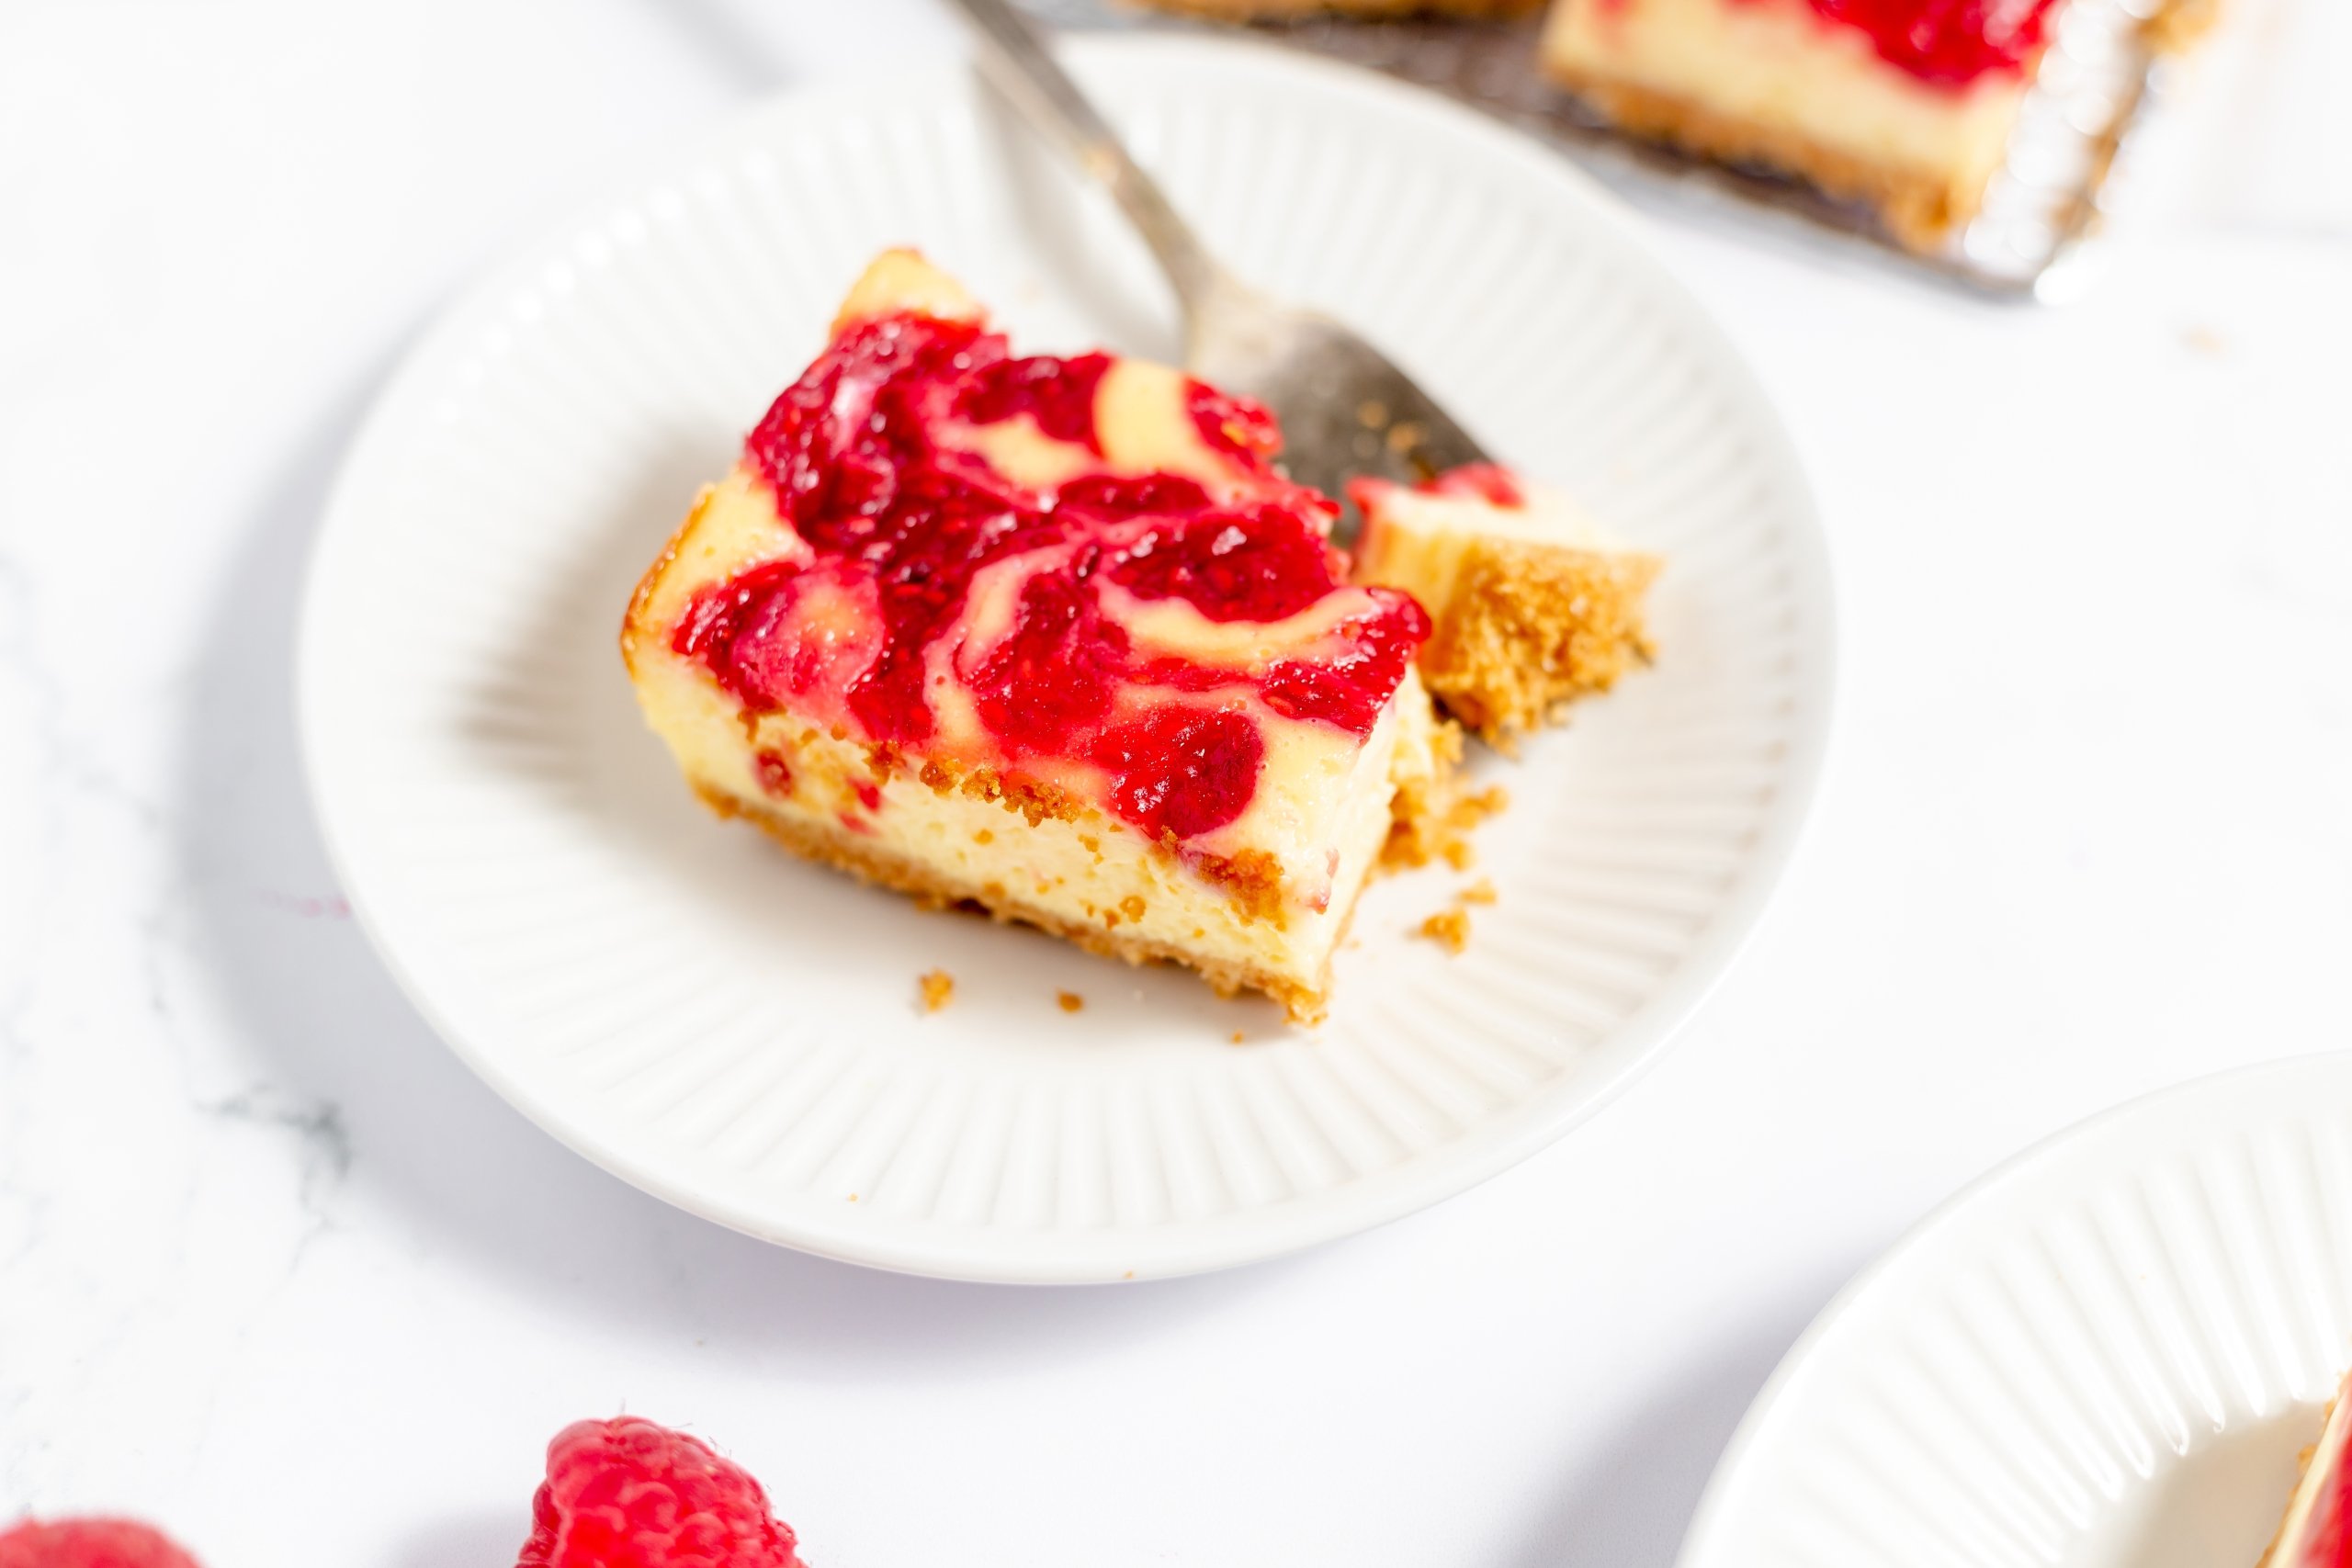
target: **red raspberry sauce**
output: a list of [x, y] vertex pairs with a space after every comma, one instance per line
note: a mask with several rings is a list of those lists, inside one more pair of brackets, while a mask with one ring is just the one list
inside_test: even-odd
[[1112, 362], [1107, 355], [1096, 353], [1065, 360], [1045, 355], [999, 362], [982, 367], [965, 381], [955, 400], [955, 411], [962, 417], [980, 424], [998, 423], [1027, 411], [1043, 433], [1056, 439], [1086, 446], [1099, 457], [1102, 454], [1093, 423], [1092, 407], [1097, 387]]
[[[1174, 475], [1080, 477], [1050, 494], [1017, 489], [970, 455], [937, 447], [929, 433], [939, 417], [987, 424], [1029, 413], [1046, 434], [1101, 452], [1091, 411], [1108, 356], [1009, 358], [1002, 337], [967, 324], [899, 314], [854, 325], [779, 398], [748, 439], [745, 453], [817, 559], [764, 563], [695, 595], [673, 632], [673, 647], [699, 660], [751, 711], [768, 711], [815, 692], [837, 694], [866, 741], [918, 747], [933, 733], [924, 650], [959, 618], [977, 572], [1016, 553], [1059, 547], [1068, 564], [1028, 578], [1008, 632], [961, 675], [983, 724], [1010, 760], [1059, 756], [1093, 761], [1112, 778], [1112, 808], [1150, 834], [1190, 838], [1234, 820], [1253, 798], [1265, 744], [1250, 715], [1216, 700], [1254, 689], [1273, 712], [1367, 736], [1430, 628], [1419, 605], [1402, 592], [1370, 589], [1366, 610], [1340, 626], [1345, 651], [1336, 659], [1280, 660], [1253, 674], [1140, 656], [1102, 600], [1106, 584], [1142, 599], [1183, 599], [1214, 621], [1277, 621], [1309, 608], [1343, 583], [1345, 562], [1322, 538], [1330, 503], [1272, 472], [1280, 436], [1265, 410], [1193, 382], [1186, 406], [1203, 437], [1261, 485], [1240, 502], [1219, 503], [1195, 480]], [[1166, 689], [1168, 700], [1113, 723], [1118, 694], [1136, 685]], [[842, 605], [870, 605], [871, 635], [842, 626]], [[829, 615], [816, 636], [795, 615], [806, 595]]]
[[1252, 793], [1265, 747], [1256, 724], [1240, 713], [1170, 705], [1153, 709], [1142, 718], [1113, 728], [1097, 744], [1096, 757], [1112, 773], [1114, 809], [1155, 838], [1169, 832], [1182, 840], [1212, 829], [1231, 819], [1230, 803], [1238, 797], [1244, 806]]
[[2060, 0], [1807, 0], [1824, 19], [1863, 30], [1882, 58], [1925, 83], [1957, 90], [1990, 73], [2020, 74], [2042, 49], [2047, 23]]

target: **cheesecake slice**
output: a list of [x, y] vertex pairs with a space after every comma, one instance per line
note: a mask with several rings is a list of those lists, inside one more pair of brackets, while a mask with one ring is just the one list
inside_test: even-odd
[[1655, 651], [1645, 625], [1644, 595], [1662, 565], [1657, 557], [1625, 547], [1564, 495], [1487, 464], [1452, 470], [1415, 487], [1367, 478], [1349, 487], [1364, 522], [1356, 555], [1356, 581], [1408, 592], [1428, 611], [1435, 628], [1419, 653], [1420, 676], [1447, 711], [1490, 743], [1509, 749], [1517, 735], [1552, 721], [1577, 698], [1608, 691], [1629, 668], [1647, 662]]
[[2332, 1404], [2319, 1443], [2304, 1453], [2302, 1472], [2278, 1534], [2258, 1568], [2352, 1568], [2352, 1531], [2347, 1531], [2347, 1511], [2352, 1509], [2352, 1464], [2347, 1464], [2347, 1448], [2352, 1448], [2352, 1387], [2349, 1378]]
[[1999, 164], [2063, 0], [1555, 0], [1541, 44], [1545, 71], [1625, 130], [1733, 164], [1764, 166], [1807, 179], [1828, 194], [1871, 203], [1896, 239], [1917, 250], [1930, 250], [1974, 214]]
[[1336, 505], [1274, 471], [1279, 434], [1266, 412], [1161, 366], [1107, 355], [1016, 357], [958, 285], [910, 252], [878, 258], [849, 294], [825, 350], [752, 430], [731, 473], [702, 493], [628, 605], [620, 645], [645, 715], [703, 799], [723, 815], [746, 817], [796, 852], [935, 903], [968, 902], [1112, 956], [1190, 964], [1222, 990], [1262, 990], [1304, 1021], [1324, 1010], [1334, 948], [1390, 829], [1400, 782], [1417, 801], [1443, 759], [1434, 712], [1412, 666], [1430, 622], [1408, 592], [1346, 582], [1346, 559], [1326, 541]]

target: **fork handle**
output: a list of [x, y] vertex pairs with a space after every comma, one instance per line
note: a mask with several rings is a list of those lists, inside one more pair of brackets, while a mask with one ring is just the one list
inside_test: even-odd
[[956, 0], [980, 40], [979, 64], [985, 75], [1035, 129], [1060, 145], [1084, 172], [1107, 188], [1153, 253], [1179, 299], [1189, 323], [1218, 289], [1231, 287], [1214, 257], [1204, 249], [1149, 175], [1136, 164], [1119, 139], [1050, 52], [1037, 28], [1005, 0]]

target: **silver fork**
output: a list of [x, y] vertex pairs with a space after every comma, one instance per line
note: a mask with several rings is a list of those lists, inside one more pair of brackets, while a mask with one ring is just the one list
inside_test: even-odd
[[1329, 316], [1270, 299], [1235, 278], [1203, 245], [1048, 51], [1036, 28], [1004, 0], [956, 0], [981, 41], [979, 62], [988, 78], [1034, 128], [1057, 143], [1112, 195], [1152, 251], [1179, 299], [1184, 320], [1187, 368], [1205, 380], [1270, 407], [1284, 431], [1284, 465], [1293, 479], [1338, 497], [1349, 478], [1372, 474], [1411, 482], [1460, 464], [1489, 460], [1459, 423], [1363, 338]]

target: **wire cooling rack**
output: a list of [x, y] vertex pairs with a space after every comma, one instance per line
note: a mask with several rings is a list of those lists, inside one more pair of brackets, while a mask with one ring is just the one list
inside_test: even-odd
[[[1362, 20], [1332, 17], [1250, 24], [1245, 30], [1273, 42], [1382, 72], [1446, 94], [1569, 149], [1605, 176], [1699, 203], [1800, 218], [1815, 230], [1868, 243], [1883, 254], [1986, 294], [2050, 301], [2071, 296], [2087, 275], [2098, 235], [2130, 184], [2128, 169], [2152, 105], [2170, 93], [2177, 62], [2166, 40], [2185, 29], [2181, 18], [2205, 0], [2073, 0], [2064, 9], [2005, 157], [1976, 217], [1931, 252], [1903, 246], [1868, 204], [1834, 198], [1806, 183], [1767, 170], [1713, 163], [1617, 135], [1600, 115], [1542, 75], [1537, 64], [1538, 19], [1487, 23], [1433, 19]], [[1041, 19], [1068, 28], [1195, 28], [1217, 26], [1096, 0], [1027, 0]]]

